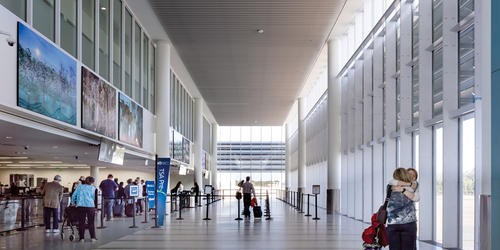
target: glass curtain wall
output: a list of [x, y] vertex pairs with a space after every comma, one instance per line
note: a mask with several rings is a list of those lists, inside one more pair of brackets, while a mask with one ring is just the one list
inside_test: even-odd
[[113, 85], [119, 89], [122, 89], [122, 31], [123, 33], [122, 26], [122, 4], [121, 0], [114, 0], [113, 3]]
[[141, 104], [142, 104], [141, 97], [141, 77], [142, 73], [141, 64], [142, 60], [141, 55], [142, 50], [141, 47], [142, 36], [142, 31], [138, 23], [136, 21], [135, 25], [134, 34], [134, 85], [133, 98], [139, 102]]
[[442, 47], [443, 7], [442, 0], [433, 0], [432, 5], [432, 22], [433, 32], [432, 34], [434, 46], [432, 57], [432, 116], [435, 117], [442, 114], [443, 103], [443, 71], [443, 54]]
[[24, 20], [26, 20], [26, 0], [0, 0], [0, 5], [4, 6], [5, 7], [20, 18]]
[[33, 27], [45, 36], [52, 41], [55, 41], [55, 0], [33, 0]]
[[99, 73], [104, 79], [109, 80], [110, 78], [110, 61], [109, 63], [110, 51], [110, 0], [100, 0], [99, 3]]
[[411, 100], [412, 112], [412, 126], [418, 125], [419, 121], [419, 72], [418, 61], [419, 39], [419, 1], [415, 0], [412, 4], [412, 62], [413, 62], [411, 70], [412, 74], [412, 93], [411, 97], [412, 101]]
[[143, 105], [146, 109], [149, 109], [149, 98], [150, 80], [148, 74], [149, 68], [148, 70], [149, 58], [149, 39], [145, 36], [144, 35], [143, 42], [143, 59], [142, 70], [143, 68], [142, 75], [143, 79], [142, 83], [143, 89], [142, 91]]
[[77, 56], [77, 0], [66, 0], [60, 2], [60, 6], [61, 10], [60, 15], [60, 45], [63, 49], [76, 58]]
[[132, 16], [129, 10], [126, 8], [125, 15], [124, 28], [125, 34], [125, 38], [124, 43], [125, 51], [124, 55], [125, 59], [125, 77], [124, 88], [122, 89], [128, 96], [132, 97], [132, 61], [132, 38], [133, 40], [132, 33]]
[[95, 1], [83, 1], [82, 4], [82, 61], [88, 68], [95, 69]]
[[194, 100], [189, 94], [180, 81], [175, 73], [171, 71], [171, 85], [171, 112], [170, 114], [171, 118], [170, 120], [171, 124], [170, 124], [173, 129], [181, 134], [189, 140], [193, 141], [194, 118]]
[[460, 149], [461, 157], [461, 182], [461, 237], [462, 249], [474, 249], [475, 221], [475, 153], [475, 120], [473, 116], [469, 115], [470, 116], [463, 117], [460, 121], [460, 127], [461, 145]]
[[255, 126], [251, 127], [247, 126], [243, 127], [233, 126], [223, 126], [219, 128], [219, 139], [217, 145], [218, 149], [217, 162], [217, 167], [219, 174], [220, 188], [226, 194], [233, 194], [238, 188], [236, 184], [247, 176], [250, 176], [255, 188], [257, 195], [265, 195], [267, 191], [271, 195], [275, 194], [282, 186], [284, 181], [284, 176], [285, 146], [282, 127], [265, 127]]
[[442, 244], [443, 226], [443, 129], [441, 125], [436, 125], [434, 128], [434, 146], [433, 150], [434, 154], [434, 177], [435, 175], [434, 184], [434, 212], [435, 210], [434, 231], [435, 241]]

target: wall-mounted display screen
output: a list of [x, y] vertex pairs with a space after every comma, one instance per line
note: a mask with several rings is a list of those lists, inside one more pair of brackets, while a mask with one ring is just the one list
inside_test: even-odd
[[125, 95], [120, 92], [119, 99], [119, 140], [135, 146], [142, 147], [143, 143], [143, 112], [142, 108]]
[[119, 165], [123, 165], [124, 160], [125, 148], [115, 143], [102, 141], [100, 144], [98, 159], [100, 161], [111, 163]]
[[77, 119], [77, 97], [76, 79], [77, 77], [77, 63], [72, 57], [63, 52], [50, 42], [40, 36], [22, 23], [18, 22], [18, 100], [17, 98], [18, 106], [63, 122], [76, 125]]
[[116, 138], [116, 117], [117, 113], [116, 100], [116, 90], [86, 68], [82, 67], [81, 73], [82, 83], [82, 128], [93, 131], [111, 138]]

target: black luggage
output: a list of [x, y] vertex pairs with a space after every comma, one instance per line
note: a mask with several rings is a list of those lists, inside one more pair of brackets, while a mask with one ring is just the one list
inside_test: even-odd
[[122, 202], [115, 202], [114, 206], [113, 207], [113, 216], [115, 217], [119, 217], [123, 216], [124, 210], [124, 203]]
[[261, 206], [254, 206], [253, 209], [254, 217], [257, 218], [261, 218], [262, 216], [262, 211]]
[[126, 204], [125, 207], [125, 215], [128, 217], [133, 217], [135, 212], [134, 209], [134, 205], [132, 204]]

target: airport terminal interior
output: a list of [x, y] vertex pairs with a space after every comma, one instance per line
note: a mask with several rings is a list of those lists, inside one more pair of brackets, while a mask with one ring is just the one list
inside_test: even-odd
[[[0, 249], [395, 249], [450, 249], [483, 250], [500, 249], [500, 243], [493, 239], [500, 231], [500, 128], [500, 89], [500, 48], [500, 2], [491, 0], [265, 0], [0, 0]], [[387, 223], [381, 210], [387, 211]]]

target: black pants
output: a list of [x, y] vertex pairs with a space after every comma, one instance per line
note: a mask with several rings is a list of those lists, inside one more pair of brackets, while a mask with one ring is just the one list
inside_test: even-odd
[[85, 238], [84, 237], [85, 230], [86, 226], [88, 228], [90, 233], [91, 239], [96, 239], [94, 222], [95, 216], [95, 208], [93, 207], [77, 207], [79, 216], [79, 224], [78, 228], [79, 236], [80, 240]]
[[243, 196], [244, 209], [243, 213], [245, 217], [250, 217], [250, 210], [249, 210], [251, 199], [251, 193], [244, 193]]
[[389, 250], [416, 250], [416, 238], [417, 226], [415, 221], [411, 223], [403, 224], [394, 224], [388, 225], [387, 230], [388, 237], [389, 243]]

